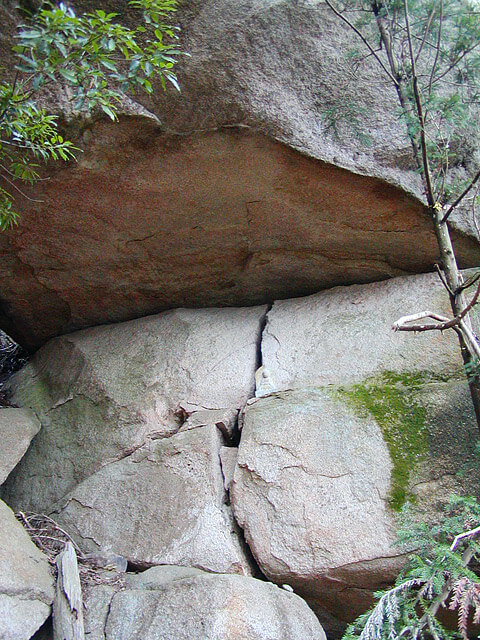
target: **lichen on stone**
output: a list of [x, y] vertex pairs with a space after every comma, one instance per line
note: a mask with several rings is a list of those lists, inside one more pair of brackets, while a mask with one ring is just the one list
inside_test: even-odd
[[338, 389], [337, 394], [357, 412], [363, 415], [367, 412], [371, 414], [380, 428], [389, 451], [393, 466], [391, 478], [391, 486], [388, 500], [392, 509], [399, 511], [407, 500], [414, 502], [416, 497], [409, 491], [409, 483], [412, 470], [425, 459], [429, 449], [429, 436], [425, 408], [418, 402], [417, 393], [424, 384], [431, 382], [440, 382], [440, 376], [434, 376], [429, 372], [403, 373], [385, 371], [380, 374], [366, 379], [361, 383]]

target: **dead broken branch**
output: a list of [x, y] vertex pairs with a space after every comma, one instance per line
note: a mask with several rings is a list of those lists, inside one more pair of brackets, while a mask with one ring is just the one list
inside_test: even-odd
[[[473, 353], [480, 359], [480, 347], [477, 338], [470, 327], [464, 322], [464, 318], [478, 301], [480, 294], [480, 282], [478, 282], [476, 290], [470, 302], [453, 318], [448, 318], [431, 311], [426, 311], [401, 317], [394, 323], [392, 327], [394, 331], [400, 331], [421, 332], [434, 330], [441, 331], [452, 329], [461, 334]], [[435, 320], [437, 322], [421, 323], [418, 322], [425, 319]]]

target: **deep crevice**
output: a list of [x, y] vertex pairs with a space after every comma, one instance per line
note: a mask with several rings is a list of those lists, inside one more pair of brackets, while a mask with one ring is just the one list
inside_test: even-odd
[[262, 353], [262, 348], [263, 336], [266, 326], [268, 322], [268, 315], [271, 310], [273, 306], [273, 303], [269, 303], [265, 312], [260, 322], [258, 343], [257, 344], [256, 361], [256, 365], [255, 370], [262, 366], [263, 362]]
[[47, 619], [35, 633], [31, 638], [31, 640], [53, 640], [53, 625], [52, 616], [50, 615]]

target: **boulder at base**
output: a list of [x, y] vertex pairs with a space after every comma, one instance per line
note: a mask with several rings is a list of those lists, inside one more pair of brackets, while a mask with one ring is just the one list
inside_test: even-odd
[[8, 382], [13, 401], [20, 406], [34, 409], [43, 427], [26, 455], [8, 480], [5, 492], [6, 500], [16, 508], [38, 511], [48, 511], [53, 504], [103, 465], [124, 458], [150, 440], [166, 437], [178, 431], [189, 413], [205, 409], [230, 409], [215, 418], [228, 434], [235, 413], [253, 393], [258, 347], [265, 307], [227, 309], [177, 310], [125, 323], [98, 327], [53, 340], [40, 350], [28, 365]]
[[86, 630], [89, 640], [125, 640], [136, 637], [146, 640], [289, 640], [326, 640], [324, 632], [314, 614], [300, 597], [271, 584], [247, 577], [209, 574], [199, 570], [168, 566], [158, 566], [136, 576], [127, 575], [127, 588], [117, 592], [113, 587], [100, 585], [91, 587], [86, 598]]
[[392, 326], [400, 317], [427, 310], [450, 317], [451, 311], [448, 295], [437, 274], [422, 275], [394, 278], [383, 282], [334, 288], [308, 297], [275, 302], [268, 314], [267, 324], [262, 337], [262, 363], [267, 370], [274, 390], [333, 384], [350, 384], [386, 370], [401, 372], [430, 372], [432, 377], [447, 378], [463, 374], [458, 340], [454, 331], [431, 331], [419, 334], [392, 331]]
[[0, 500], [0, 640], [28, 640], [50, 615], [50, 607], [54, 596], [53, 577], [46, 557], [34, 544], [9, 507]]
[[448, 296], [437, 276], [430, 274], [359, 286], [338, 288], [305, 298], [274, 303], [262, 339], [262, 386], [268, 377], [270, 392], [249, 402], [240, 421], [243, 427], [231, 492], [234, 513], [263, 572], [276, 583], [290, 582], [322, 617], [328, 615], [345, 624], [372, 604], [372, 592], [394, 581], [406, 550], [395, 546], [398, 513], [407, 501], [413, 502], [420, 517], [437, 521], [444, 503], [452, 493], [479, 494], [480, 478], [475, 453], [478, 432], [455, 333], [430, 332], [416, 336], [392, 331], [392, 325], [400, 316], [426, 309], [450, 316]]

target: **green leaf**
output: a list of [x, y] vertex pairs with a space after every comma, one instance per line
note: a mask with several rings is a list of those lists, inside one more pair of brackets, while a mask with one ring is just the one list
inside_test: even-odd
[[115, 111], [112, 109], [110, 105], [105, 104], [101, 104], [101, 109], [105, 112], [103, 113], [107, 114], [112, 121], [115, 121], [117, 118]]

